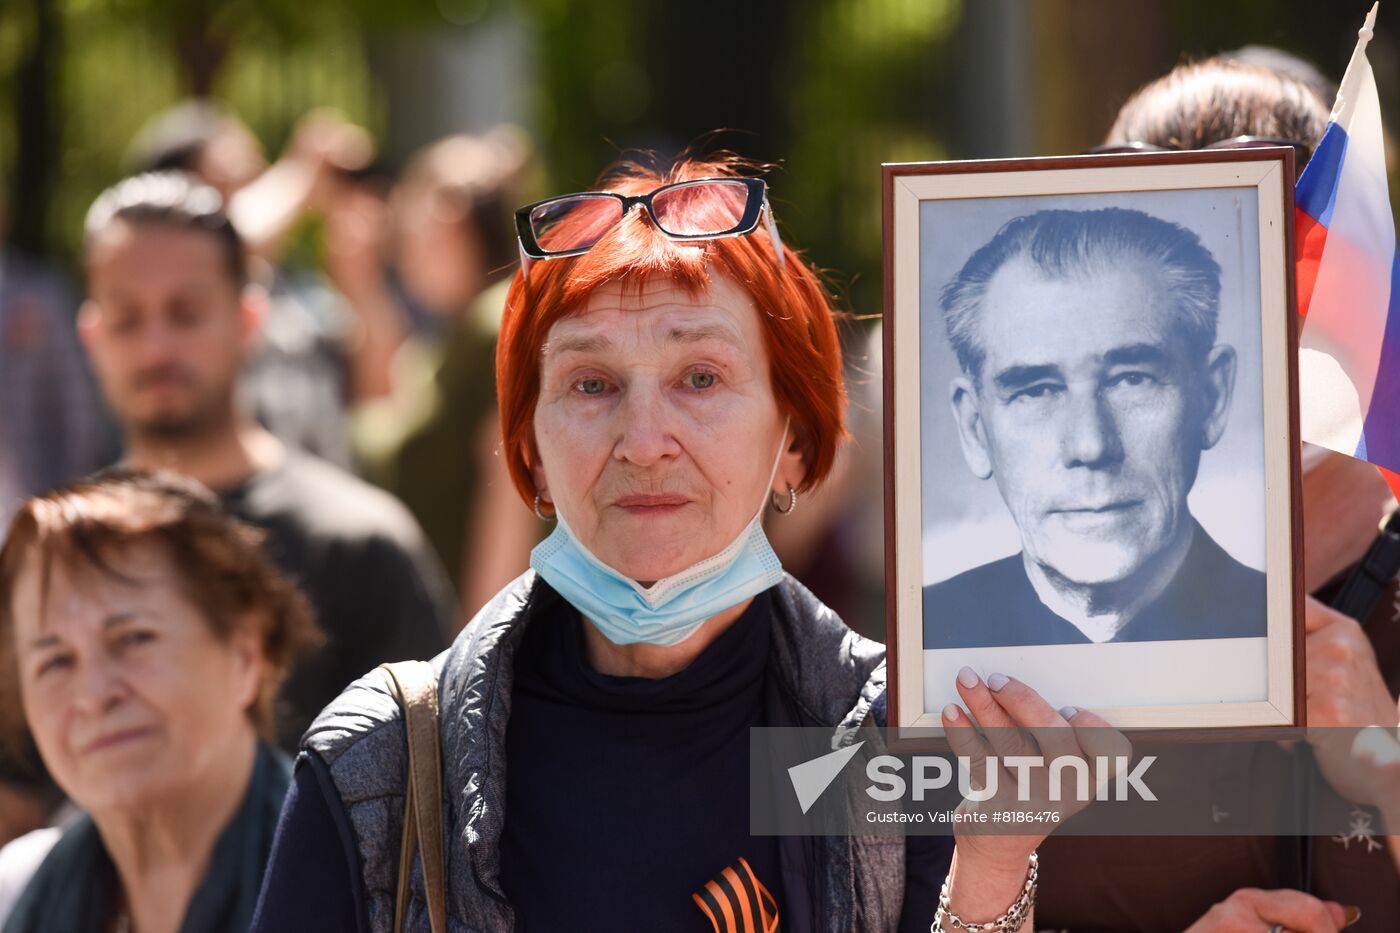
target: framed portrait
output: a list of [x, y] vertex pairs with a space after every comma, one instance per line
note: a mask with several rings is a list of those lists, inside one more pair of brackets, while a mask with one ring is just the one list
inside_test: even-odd
[[1122, 729], [1207, 730], [1214, 736], [1305, 726], [1293, 244], [1293, 152], [1288, 147], [883, 166], [885, 295], [883, 334], [887, 620], [892, 728], [937, 731], [960, 668], [1011, 675], [1036, 688], [1052, 705], [1091, 708]]

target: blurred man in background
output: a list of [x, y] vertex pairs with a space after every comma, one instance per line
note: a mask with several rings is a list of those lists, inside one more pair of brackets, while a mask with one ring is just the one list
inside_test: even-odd
[[269, 302], [256, 351], [243, 369], [241, 387], [259, 421], [283, 442], [349, 469], [354, 466], [348, 413], [355, 395], [346, 322], [336, 296], [313, 271], [288, 269], [281, 261], [295, 227], [308, 215], [323, 209], [346, 175], [365, 169], [375, 151], [368, 133], [327, 110], [312, 111], [299, 122], [281, 156], [269, 165], [256, 137], [241, 119], [207, 101], [192, 99], [153, 117], [136, 136], [129, 159], [137, 172], [177, 170], [194, 174], [218, 191], [250, 255], [250, 276], [265, 287]]
[[328, 640], [325, 649], [295, 670], [284, 689], [282, 742], [290, 749], [319, 709], [350, 682], [384, 660], [432, 656], [445, 646], [453, 614], [451, 592], [415, 521], [397, 501], [330, 464], [290, 448], [259, 424], [238, 400], [237, 383], [257, 337], [264, 306], [260, 291], [249, 287], [244, 248], [216, 190], [181, 172], [147, 173], [123, 181], [100, 196], [89, 212], [85, 233], [86, 300], [79, 315], [79, 332], [125, 437], [125, 461], [132, 466], [169, 469], [189, 475], [216, 491], [231, 513], [267, 530], [270, 557], [307, 592]]

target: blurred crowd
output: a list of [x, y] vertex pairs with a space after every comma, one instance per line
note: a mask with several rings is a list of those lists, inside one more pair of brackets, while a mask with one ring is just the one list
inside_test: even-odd
[[[430, 657], [446, 645], [471, 615], [528, 566], [530, 550], [548, 529], [515, 496], [500, 455], [493, 345], [518, 253], [512, 215], [532, 186], [531, 142], [517, 127], [450, 136], [421, 148], [394, 174], [381, 163], [371, 134], [330, 111], [308, 112], [274, 160], [238, 115], [209, 100], [190, 100], [152, 117], [131, 142], [128, 171], [89, 210], [78, 269], [0, 246], [0, 529], [26, 500], [114, 465], [178, 473], [210, 489], [230, 514], [262, 530], [268, 555], [309, 597], [324, 643], [301, 659], [279, 697], [277, 738], [288, 753], [317, 713], [341, 688], [383, 660]], [[851, 417], [866, 456], [844, 455], [831, 484], [773, 536], [786, 566], [809, 569], [818, 593], [865, 634], [881, 638], [882, 556], [878, 508], [880, 480], [878, 409], [860, 401]], [[59, 796], [31, 747], [0, 756], [0, 843], [50, 822]], [[859, 332], [850, 328], [852, 384], [872, 385]]]
[[[323, 645], [302, 660], [281, 697], [277, 736], [289, 752], [319, 709], [348, 683], [383, 660], [431, 656], [445, 646], [471, 611], [526, 567], [538, 524], [511, 494], [495, 450], [493, 339], [516, 254], [509, 219], [530, 161], [529, 142], [513, 128], [440, 140], [414, 156], [395, 179], [379, 167], [371, 135], [330, 112], [308, 113], [274, 162], [238, 116], [207, 101], [189, 101], [153, 118], [132, 143], [132, 172], [95, 202], [87, 218], [81, 268], [69, 269], [0, 246], [0, 519], [6, 523], [25, 500], [115, 464], [176, 472], [212, 490], [225, 510], [262, 531], [273, 562], [305, 592], [325, 635]], [[0, 794], [0, 842], [48, 822], [56, 796], [35, 760], [8, 754]], [[289, 243], [314, 231], [317, 264], [288, 260]]]
[[[474, 613], [528, 566], [530, 550], [548, 530], [517, 497], [500, 456], [494, 357], [496, 334], [518, 254], [511, 213], [533, 193], [531, 141], [515, 127], [438, 139], [389, 173], [369, 132], [328, 111], [308, 113], [273, 160], [238, 115], [208, 101], [190, 101], [154, 117], [131, 143], [131, 170], [96, 200], [88, 214], [78, 269], [5, 248], [0, 215], [0, 523], [13, 529], [0, 554], [0, 585], [31, 608], [61, 593], [71, 619], [96, 618], [117, 634], [142, 612], [121, 613], [123, 579], [159, 581], [172, 645], [189, 643], [180, 665], [128, 641], [24, 628], [43, 613], [11, 610], [16, 621], [0, 638], [0, 662], [10, 662], [20, 637], [44, 643], [34, 676], [55, 686], [45, 709], [0, 729], [0, 843], [76, 817], [66, 796], [121, 793], [71, 763], [79, 705], [114, 703], [111, 684], [139, 682], [154, 709], [182, 710], [212, 691], [240, 709], [259, 696], [258, 756], [277, 746], [290, 753], [319, 710], [351, 682], [384, 661], [433, 657]], [[852, 434], [827, 485], [769, 533], [783, 564], [860, 633], [883, 640], [883, 528], [879, 332], [846, 332]], [[1310, 510], [1326, 510], [1308, 568], [1308, 589], [1321, 590], [1361, 555], [1387, 494], [1372, 471], [1315, 452]], [[207, 749], [185, 769], [240, 766], [223, 712], [210, 708], [192, 723]], [[1141, 107], [1119, 119], [1110, 142], [1168, 138], [1175, 149], [1206, 145]], [[227, 613], [244, 610], [269, 617], [247, 644], [204, 636], [231, 631]], [[1252, 126], [1224, 134], [1317, 139], [1318, 127]], [[247, 817], [250, 851], [263, 851], [277, 810]], [[1307, 86], [1323, 122], [1331, 91], [1315, 72], [1291, 80]], [[0, 918], [21, 894], [4, 887], [6, 853], [0, 860]], [[287, 784], [254, 777], [272, 802]], [[1272, 59], [1238, 67], [1285, 70], [1297, 64]], [[64, 684], [77, 669], [100, 672]], [[1400, 687], [1400, 663], [1385, 676]]]

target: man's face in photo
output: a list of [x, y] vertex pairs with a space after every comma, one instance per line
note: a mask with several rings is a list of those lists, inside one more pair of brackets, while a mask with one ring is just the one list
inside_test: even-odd
[[993, 478], [1020, 531], [1024, 552], [1053, 578], [1079, 585], [1111, 584], [1131, 579], [1174, 542], [1192, 520], [1186, 505], [1203, 450], [1215, 444], [1223, 431], [1236, 360], [1230, 347], [1215, 347], [1203, 360], [1187, 346], [1182, 318], [1165, 292], [1160, 274], [1144, 262], [1094, 263], [1065, 277], [1050, 278], [1023, 256], [1009, 260], [990, 278], [976, 323], [977, 343], [985, 353], [979, 377], [962, 374], [951, 387], [964, 455], [976, 476]]

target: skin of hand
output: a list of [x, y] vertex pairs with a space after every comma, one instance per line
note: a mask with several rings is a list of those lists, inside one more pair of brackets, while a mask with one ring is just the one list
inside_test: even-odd
[[[984, 778], [987, 757], [1041, 756], [1048, 765], [1032, 769], [1029, 800], [1016, 800], [1016, 771], [1002, 765], [997, 778], [997, 793], [988, 800], [963, 806], [989, 812], [1000, 810], [1058, 811], [1062, 823], [1089, 803], [1068, 798], [1052, 802], [1049, 797], [1048, 761], [1061, 756], [1085, 759], [1094, 785], [1113, 776], [1096, 773], [1095, 757], [1104, 756], [1110, 761], [1132, 755], [1130, 742], [1095, 713], [1068, 707], [1057, 712], [1029, 686], [1000, 674], [992, 674], [985, 681], [966, 666], [958, 674], [957, 689], [964, 705], [950, 704], [942, 712], [942, 723], [954, 754], [968, 760], [975, 787]], [[982, 923], [1001, 915], [1018, 896], [1027, 875], [1029, 857], [1048, 834], [1010, 835], [977, 832], [970, 823], [960, 823], [955, 833], [956, 851], [949, 886], [950, 908], [965, 920]], [[977, 726], [987, 731], [979, 736]], [[1073, 792], [1061, 795], [1073, 799]]]
[[1400, 717], [1379, 670], [1374, 652], [1359, 623], [1309, 597], [1305, 603], [1307, 719], [1310, 739], [1318, 764], [1333, 789], [1350, 801], [1378, 806], [1387, 812], [1399, 810], [1389, 762], [1396, 760], [1395, 737], [1378, 728], [1373, 735], [1356, 736], [1349, 730], [1375, 725], [1393, 730]]
[[301, 164], [310, 170], [316, 178], [316, 191], [311, 200], [313, 205], [322, 206], [322, 199], [316, 195], [326, 195], [326, 181], [336, 170], [352, 171], [364, 168], [374, 159], [375, 149], [373, 138], [364, 128], [348, 121], [335, 109], [319, 108], [311, 111], [301, 118], [283, 155], [283, 159]]
[[324, 210], [336, 187], [336, 172], [364, 168], [374, 157], [374, 143], [367, 131], [346, 121], [333, 111], [316, 110], [302, 118], [290, 142], [277, 162], [232, 195], [228, 205], [229, 215], [244, 238], [250, 253], [273, 261], [280, 256], [289, 230], [307, 213]]
[[1395, 726], [1400, 717], [1379, 670], [1375, 654], [1360, 624], [1308, 596], [1305, 606], [1307, 718], [1309, 726], [1338, 727]]
[[1188, 929], [1187, 933], [1257, 933], [1275, 923], [1292, 933], [1334, 933], [1354, 923], [1360, 916], [1359, 909], [1320, 899], [1295, 890], [1273, 890], [1239, 889], [1211, 909]]

